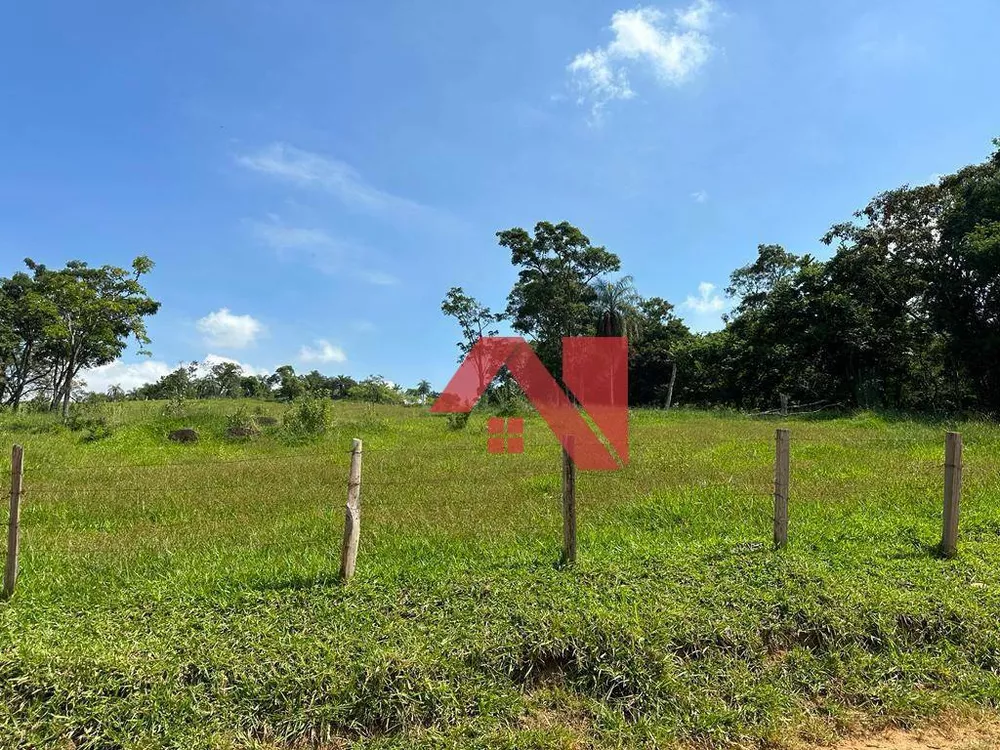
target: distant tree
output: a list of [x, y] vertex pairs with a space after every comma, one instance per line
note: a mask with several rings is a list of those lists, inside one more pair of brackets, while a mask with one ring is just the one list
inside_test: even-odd
[[353, 378], [345, 375], [339, 375], [329, 379], [330, 397], [336, 400], [347, 398], [351, 388], [357, 384]]
[[271, 381], [277, 386], [276, 394], [279, 399], [285, 401], [291, 401], [301, 396], [305, 393], [306, 389], [302, 381], [296, 374], [292, 365], [284, 365], [276, 369]]
[[271, 396], [271, 390], [266, 378], [259, 375], [244, 375], [240, 380], [239, 386], [242, 396], [246, 398], [259, 399], [264, 399]]
[[625, 275], [613, 281], [605, 278], [594, 280], [591, 284], [593, 299], [591, 304], [596, 322], [596, 332], [598, 336], [613, 337], [625, 336], [633, 339], [638, 333], [641, 321], [640, 305], [641, 299], [634, 286], [633, 276]]
[[442, 303], [441, 308], [445, 315], [455, 318], [461, 330], [463, 338], [457, 345], [460, 351], [458, 359], [460, 363], [480, 338], [497, 335], [498, 331], [494, 326], [502, 319], [503, 315], [492, 312], [489, 308], [464, 292], [461, 287], [453, 287], [447, 293]]
[[389, 382], [382, 375], [372, 375], [358, 383], [350, 389], [350, 398], [370, 403], [389, 404], [401, 404], [404, 400], [404, 393], [398, 386]]
[[662, 298], [654, 297], [639, 301], [636, 312], [639, 317], [636, 327], [640, 335], [630, 340], [629, 357], [629, 400], [634, 405], [664, 405], [668, 399], [675, 366], [679, 368], [678, 353], [691, 337], [691, 333], [683, 321], [674, 314], [674, 306]]
[[420, 398], [425, 399], [433, 393], [433, 389], [431, 383], [425, 379], [421, 379], [418, 383], [415, 389], [415, 392]]
[[242, 381], [244, 377], [242, 369], [238, 364], [231, 362], [220, 362], [211, 367], [209, 376], [214, 382], [216, 386], [215, 390], [218, 396], [225, 398], [238, 398], [244, 394]]

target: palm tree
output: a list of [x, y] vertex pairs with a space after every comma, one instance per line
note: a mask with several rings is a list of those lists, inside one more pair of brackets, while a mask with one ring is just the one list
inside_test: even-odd
[[421, 404], [425, 403], [433, 393], [433, 388], [431, 384], [427, 379], [422, 379], [413, 390], [418, 399]]
[[596, 320], [597, 336], [616, 336], [633, 337], [638, 334], [640, 315], [638, 308], [641, 299], [634, 286], [634, 279], [630, 274], [613, 281], [606, 279], [597, 279], [590, 285], [594, 296], [592, 303]]

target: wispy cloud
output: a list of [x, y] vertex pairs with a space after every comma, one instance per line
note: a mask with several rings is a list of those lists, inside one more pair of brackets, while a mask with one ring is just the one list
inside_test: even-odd
[[206, 345], [215, 347], [230, 348], [244, 348], [254, 343], [259, 335], [264, 331], [263, 325], [250, 315], [235, 315], [227, 308], [223, 307], [217, 311], [208, 314], [196, 322], [196, 328], [203, 336]]
[[691, 197], [695, 202], [700, 203], [704, 203], [708, 201], [709, 196], [706, 190], [699, 190], [692, 193]]
[[347, 361], [347, 356], [343, 349], [332, 344], [327, 339], [319, 339], [314, 342], [315, 346], [308, 346], [304, 345], [300, 348], [299, 355], [299, 360], [304, 363], [327, 363], [334, 362], [341, 363]]
[[391, 286], [400, 283], [398, 278], [387, 273], [373, 270], [364, 270], [357, 273], [358, 277], [372, 284], [384, 286]]
[[636, 96], [629, 79], [630, 66], [650, 68], [661, 83], [676, 86], [686, 83], [708, 60], [714, 48], [707, 34], [717, 10], [712, 0], [696, 0], [693, 4], [670, 15], [655, 7], [640, 7], [629, 10], [618, 10], [612, 15], [610, 28], [615, 38], [606, 46], [580, 53], [567, 66], [579, 93], [578, 103], [591, 103], [593, 116], [599, 117], [604, 106], [610, 101], [629, 99]]
[[[362, 245], [335, 237], [321, 229], [309, 227], [298, 227], [285, 224], [279, 216], [270, 213], [267, 221], [248, 221], [247, 225], [258, 240], [276, 251], [280, 257], [293, 260], [302, 259], [324, 274], [337, 275], [345, 272], [345, 259], [350, 256], [356, 259], [368, 258], [374, 254]], [[393, 285], [400, 282], [397, 278], [387, 273], [370, 269], [354, 272], [354, 276], [374, 285]]]
[[404, 219], [409, 218], [436, 219], [441, 217], [436, 210], [411, 199], [399, 196], [378, 188], [367, 181], [350, 165], [342, 161], [295, 147], [285, 143], [276, 142], [255, 153], [238, 157], [237, 162], [243, 167], [270, 177], [303, 187], [318, 188], [332, 195], [347, 207], [368, 213]]
[[684, 307], [693, 311], [699, 314], [708, 314], [719, 313], [726, 309], [726, 302], [722, 296], [716, 293], [716, 286], [709, 282], [701, 282], [698, 287], [698, 296], [689, 295], [685, 300]]

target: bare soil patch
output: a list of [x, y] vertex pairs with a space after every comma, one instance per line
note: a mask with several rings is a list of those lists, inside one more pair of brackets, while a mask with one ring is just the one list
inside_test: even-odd
[[936, 727], [914, 731], [890, 730], [876, 735], [863, 738], [853, 738], [835, 746], [835, 750], [991, 750], [1000, 747], [1000, 723], [995, 722], [977, 723], [951, 727]]

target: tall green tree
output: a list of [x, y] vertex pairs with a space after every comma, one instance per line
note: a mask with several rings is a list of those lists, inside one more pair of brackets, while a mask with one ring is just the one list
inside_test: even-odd
[[600, 246], [595, 246], [581, 230], [567, 222], [557, 224], [538, 222], [532, 235], [520, 227], [497, 232], [499, 244], [510, 251], [512, 265], [519, 269], [517, 279], [508, 297], [506, 315], [514, 329], [530, 338], [540, 358], [553, 373], [561, 372], [561, 339], [565, 336], [593, 335], [594, 329], [594, 307], [595, 293], [592, 283], [601, 276], [619, 271], [621, 262], [617, 255]]
[[55, 328], [58, 322], [57, 311], [53, 302], [35, 277], [22, 272], [0, 280], [0, 402], [16, 410], [22, 401], [47, 388], [50, 382], [51, 360], [49, 349], [49, 331]]
[[2, 281], [1, 304], [4, 308], [0, 335], [4, 365], [5, 391], [12, 406], [17, 406], [28, 387], [47, 393], [52, 407], [67, 414], [78, 376], [83, 369], [108, 364], [121, 355], [130, 339], [135, 339], [143, 354], [149, 341], [144, 319], [156, 313], [160, 305], [149, 296], [139, 279], [153, 269], [153, 262], [146, 255], [134, 259], [130, 270], [108, 265], [93, 268], [80, 261], [70, 261], [64, 268], [53, 270], [26, 258], [25, 263], [32, 274], [18, 274]]
[[636, 326], [639, 335], [630, 340], [629, 355], [629, 401], [635, 405], [664, 405], [668, 399], [675, 366], [679, 367], [678, 355], [683, 345], [691, 336], [691, 332], [681, 319], [674, 314], [674, 306], [659, 296], [638, 301], [636, 312], [639, 317]]

